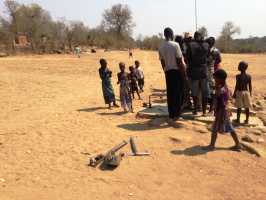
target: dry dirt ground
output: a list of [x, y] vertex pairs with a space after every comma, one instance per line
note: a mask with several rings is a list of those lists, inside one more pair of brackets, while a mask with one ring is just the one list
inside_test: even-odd
[[[197, 129], [202, 128], [199, 124], [184, 121], [185, 127], [176, 129], [167, 126], [155, 127], [149, 125], [148, 120], [142, 119], [136, 119], [135, 114], [122, 114], [119, 108], [110, 111], [106, 109], [102, 98], [101, 83], [98, 76], [99, 58], [103, 57], [107, 59], [110, 67], [116, 75], [119, 61], [123, 61], [129, 64], [133, 64], [133, 60], [128, 60], [128, 52], [99, 52], [95, 54], [84, 55], [79, 59], [71, 55], [21, 56], [4, 58], [0, 58], [0, 110], [0, 200], [7, 200], [108, 200], [113, 199], [162, 200], [187, 199], [210, 200], [240, 200], [247, 199], [266, 200], [266, 160], [244, 152], [238, 153], [229, 151], [224, 148], [234, 145], [229, 136], [220, 136], [217, 145], [222, 148], [216, 151], [207, 153], [200, 151], [198, 145], [206, 145], [209, 141], [209, 133], [201, 134]], [[91, 168], [87, 166], [89, 156], [83, 153], [95, 154], [103, 152], [131, 136], [135, 136], [140, 150], [149, 150], [153, 155], [149, 157], [128, 157], [123, 160], [120, 167], [112, 171]], [[259, 97], [265, 94], [266, 60], [266, 55], [223, 55], [223, 65], [230, 73], [230, 85], [233, 86], [233, 77], [237, 72], [237, 63], [241, 60], [247, 60], [250, 64], [249, 72], [253, 75], [255, 95]], [[146, 90], [142, 95], [145, 102], [152, 89], [165, 89], [164, 76], [161, 70], [156, 52], [137, 51], [134, 55], [135, 59], [140, 60], [144, 69], [146, 77]], [[142, 101], [135, 100], [135, 110], [141, 109]], [[113, 77], [113, 84], [118, 95], [116, 76]]]

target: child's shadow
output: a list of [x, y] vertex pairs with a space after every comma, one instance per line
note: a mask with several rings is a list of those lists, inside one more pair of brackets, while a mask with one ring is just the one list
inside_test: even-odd
[[95, 112], [95, 111], [107, 109], [106, 107], [90, 107], [92, 108], [87, 108], [76, 110], [79, 112]]
[[127, 112], [121, 111], [119, 112], [105, 113], [98, 113], [99, 115], [106, 116], [113, 116], [111, 115], [122, 116], [128, 114]]
[[196, 146], [190, 147], [183, 150], [172, 150], [171, 153], [175, 155], [179, 155], [192, 156], [198, 156], [206, 154], [210, 152], [217, 151], [226, 150], [230, 150], [226, 148], [214, 148], [216, 149], [212, 151], [204, 150], [201, 148], [203, 147], [198, 145]]

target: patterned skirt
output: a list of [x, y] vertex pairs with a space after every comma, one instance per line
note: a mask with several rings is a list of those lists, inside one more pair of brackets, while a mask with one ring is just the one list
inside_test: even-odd
[[235, 132], [234, 128], [230, 119], [228, 111], [221, 109], [223, 110], [218, 111], [215, 115], [215, 120], [212, 127], [212, 133], [228, 133]]
[[115, 101], [115, 96], [113, 88], [110, 80], [106, 81], [102, 81], [102, 87], [103, 95], [105, 103], [105, 104], [109, 104]]
[[129, 90], [128, 86], [125, 84], [121, 83], [120, 88], [120, 95], [121, 107], [124, 109], [129, 109], [129, 111], [132, 107], [132, 100]]

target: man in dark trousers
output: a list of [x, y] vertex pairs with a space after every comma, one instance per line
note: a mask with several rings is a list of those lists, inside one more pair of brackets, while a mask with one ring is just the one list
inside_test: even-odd
[[202, 105], [203, 115], [206, 115], [206, 111], [209, 95], [209, 86], [207, 76], [207, 59], [210, 50], [209, 45], [206, 41], [205, 43], [203, 36], [198, 32], [195, 32], [194, 39], [193, 41], [189, 43], [186, 54], [188, 63], [188, 76], [191, 82], [191, 95], [193, 99], [193, 114], [197, 115], [197, 111], [199, 102], [200, 101], [199, 97], [201, 92], [202, 100]]
[[185, 69], [185, 65], [183, 59], [182, 52], [179, 44], [173, 41], [174, 37], [173, 29], [167, 27], [164, 31], [165, 41], [163, 41], [159, 48], [159, 55], [162, 67], [165, 73], [166, 80], [167, 94], [167, 99], [169, 115], [169, 125], [175, 123], [179, 118], [181, 113], [181, 109], [183, 101], [183, 96], [184, 82], [186, 75]]

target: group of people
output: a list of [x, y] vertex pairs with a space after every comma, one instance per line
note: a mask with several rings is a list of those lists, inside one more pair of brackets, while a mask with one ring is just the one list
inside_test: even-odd
[[[174, 38], [174, 31], [170, 28], [165, 28], [164, 33], [165, 39], [161, 44], [159, 48], [159, 56], [166, 80], [167, 97], [167, 101], [169, 116], [169, 125], [175, 125], [180, 118], [182, 111], [187, 108], [192, 109], [192, 114], [197, 115], [199, 110], [202, 110], [203, 116], [207, 115], [208, 104], [209, 106], [209, 115], [214, 113], [215, 119], [212, 128], [211, 144], [203, 148], [207, 150], [214, 150], [218, 133], [230, 132], [235, 144], [231, 149], [240, 152], [241, 146], [237, 135], [230, 119], [231, 115], [229, 107], [229, 102], [231, 94], [226, 82], [227, 78], [227, 72], [220, 66], [222, 60], [220, 51], [215, 46], [215, 37], [210, 37], [206, 39], [199, 32], [195, 32], [194, 37], [189, 34], [185, 34], [184, 39], [181, 35]], [[129, 66], [129, 72], [126, 72], [126, 67], [125, 63], [119, 63], [119, 67], [120, 71], [117, 75], [118, 80], [117, 82], [120, 86], [120, 99], [121, 105], [125, 112], [133, 112], [133, 108], [132, 99], [135, 99], [135, 92], [141, 100], [140, 92], [143, 92], [144, 84], [144, 75], [139, 61], [135, 61], [135, 66]], [[236, 76], [236, 84], [233, 96], [236, 100], [237, 112], [237, 116], [236, 123], [240, 123], [240, 116], [243, 107], [246, 113], [246, 118], [245, 123], [249, 123], [249, 114], [251, 106], [252, 84], [250, 75], [246, 73], [248, 66], [248, 62], [240, 61], [238, 69], [241, 73]], [[112, 73], [108, 67], [106, 59], [101, 59], [99, 73], [102, 80], [102, 89], [105, 102], [111, 110], [111, 106], [119, 107], [116, 103], [114, 92], [111, 82]]]
[[[235, 144], [232, 148], [232, 150], [240, 151], [241, 148], [239, 140], [230, 119], [231, 114], [228, 106], [230, 98], [230, 92], [226, 83], [227, 75], [226, 71], [221, 68], [220, 64], [222, 60], [220, 52], [215, 46], [215, 38], [211, 37], [206, 39], [199, 32], [195, 32], [193, 39], [189, 34], [185, 34], [185, 37], [177, 36], [174, 42], [174, 34], [172, 28], [165, 28], [164, 33], [165, 39], [159, 47], [159, 55], [162, 67], [165, 73], [167, 93], [167, 99], [169, 115], [169, 124], [175, 124], [180, 118], [182, 110], [186, 107], [192, 105], [193, 114], [197, 116], [199, 108], [201, 108], [204, 116], [206, 115], [208, 103], [210, 113], [214, 112], [215, 119], [213, 124], [211, 142], [212, 143], [203, 149], [210, 150], [214, 149], [218, 133], [230, 132]], [[236, 85], [233, 97], [236, 98], [237, 114], [236, 122], [240, 123], [241, 108], [245, 108], [246, 112], [246, 119], [245, 123], [249, 123], [249, 110], [251, 106], [251, 101], [250, 97], [252, 92], [251, 76], [246, 73], [248, 67], [248, 63], [241, 61], [238, 68], [241, 73], [236, 76]], [[192, 99], [192, 104], [189, 100]]]
[[[141, 98], [140, 93], [144, 91], [144, 74], [142, 69], [141, 68], [140, 63], [137, 59], [135, 62], [135, 66], [130, 66], [129, 68], [129, 72], [126, 71], [126, 67], [125, 63], [121, 62], [119, 63], [119, 67], [120, 71], [117, 75], [117, 79], [118, 79], [117, 83], [120, 87], [120, 97], [121, 107], [123, 108], [124, 112], [134, 112], [133, 108], [133, 104], [132, 100], [135, 99], [135, 93], [141, 101]], [[112, 106], [116, 107], [119, 107], [116, 102], [114, 90], [111, 82], [112, 72], [108, 67], [107, 62], [105, 59], [100, 59], [100, 64], [101, 66], [99, 70], [99, 74], [102, 81], [102, 87], [104, 99], [106, 104], [108, 104], [110, 110]]]

